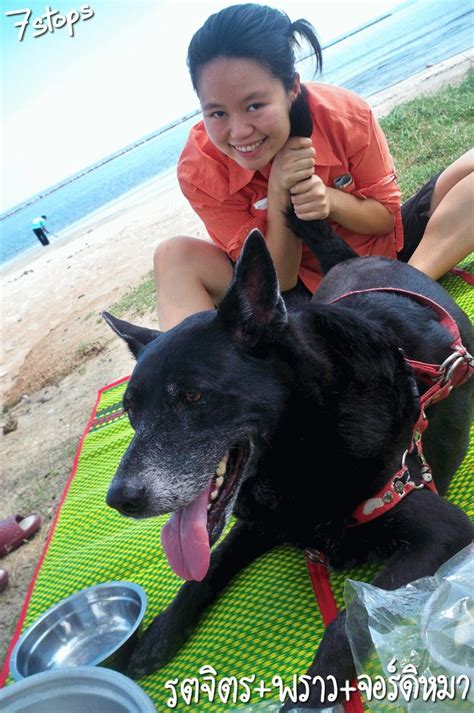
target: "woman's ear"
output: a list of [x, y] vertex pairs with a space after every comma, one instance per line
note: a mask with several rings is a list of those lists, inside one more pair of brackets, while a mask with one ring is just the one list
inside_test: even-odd
[[294, 101], [299, 95], [301, 91], [301, 82], [299, 72], [298, 74], [296, 71], [293, 85], [290, 91], [291, 100]]

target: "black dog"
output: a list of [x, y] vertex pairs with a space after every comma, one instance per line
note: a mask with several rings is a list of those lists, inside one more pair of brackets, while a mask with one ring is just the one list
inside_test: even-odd
[[[439, 285], [408, 265], [382, 258], [352, 258], [353, 252], [322, 222], [302, 223], [293, 217], [293, 229], [313, 248], [327, 274], [313, 300], [288, 315], [279, 292], [275, 270], [262, 236], [255, 230], [247, 239], [230, 288], [217, 310], [195, 314], [165, 334], [137, 327], [104, 313], [108, 323], [127, 343], [138, 360], [123, 399], [135, 434], [110, 486], [106, 502], [125, 515], [142, 518], [174, 512], [161, 537], [172, 569], [187, 580], [170, 606], [151, 625], [132, 655], [129, 672], [138, 677], [168, 663], [193, 631], [203, 612], [239, 570], [276, 545], [288, 543], [325, 552], [332, 567], [341, 568], [359, 563], [388, 560], [373, 583], [390, 590], [433, 572], [472, 539], [472, 525], [462, 511], [422, 485], [423, 463], [415, 452], [405, 456], [410, 478], [418, 487], [389, 511], [368, 523], [349, 528], [353, 512], [362, 501], [369, 499], [399, 470], [421, 408], [419, 396], [429, 388], [421, 381], [416, 382], [401, 350], [412, 359], [441, 364], [451, 352], [452, 337], [430, 307], [407, 295], [388, 292], [356, 293], [335, 304], [331, 301], [349, 291], [380, 286], [401, 288], [425, 295], [443, 306], [457, 321], [465, 347], [471, 348], [471, 328], [466, 316]], [[461, 462], [467, 448], [474, 379], [454, 389], [449, 397], [429, 408], [429, 426], [424, 436], [424, 451], [440, 493], [445, 494], [450, 479]], [[313, 676], [335, 675], [339, 683], [352, 679], [355, 671], [341, 613], [328, 628], [309, 672]], [[239, 519], [225, 540], [209, 555], [232, 512]], [[320, 692], [316, 687], [306, 707], [321, 707]]]

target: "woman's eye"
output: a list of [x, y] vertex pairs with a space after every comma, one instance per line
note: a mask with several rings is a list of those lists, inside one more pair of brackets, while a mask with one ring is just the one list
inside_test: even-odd
[[252, 112], [257, 110], [263, 107], [264, 105], [261, 103], [256, 103], [249, 105], [249, 106], [247, 110]]
[[200, 392], [194, 391], [190, 391], [188, 392], [183, 392], [182, 397], [182, 401], [187, 404], [194, 403], [198, 401], [202, 398], [202, 393]]
[[220, 110], [212, 112], [209, 116], [212, 118], [222, 118], [225, 116], [225, 112]]

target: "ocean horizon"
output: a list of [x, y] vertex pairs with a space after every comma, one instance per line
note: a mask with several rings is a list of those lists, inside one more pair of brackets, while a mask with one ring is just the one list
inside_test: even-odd
[[[347, 88], [370, 100], [370, 96], [426, 68], [428, 50], [430, 64], [440, 62], [471, 47], [471, 24], [468, 19], [472, 12], [471, 0], [459, 0], [450, 8], [440, 0], [420, 0], [403, 4], [323, 46], [324, 72], [317, 80]], [[200, 112], [195, 110], [59, 182], [0, 214], [1, 249], [0, 264], [6, 264], [21, 254], [42, 248], [31, 229], [31, 221], [38, 215], [48, 215], [47, 227], [54, 235], [69, 229], [86, 216], [154, 178], [169, 171], [175, 166], [191, 127], [200, 117]], [[304, 82], [313, 78], [313, 60], [309, 58], [298, 62], [298, 69]]]

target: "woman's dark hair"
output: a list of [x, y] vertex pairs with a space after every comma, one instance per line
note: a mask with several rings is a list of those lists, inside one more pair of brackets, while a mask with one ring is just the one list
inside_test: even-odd
[[199, 70], [207, 63], [218, 58], [243, 58], [253, 60], [265, 67], [273, 76], [281, 81], [286, 90], [290, 90], [293, 85], [295, 76], [295, 46], [300, 46], [297, 35], [308, 42], [314, 52], [316, 59], [316, 72], [322, 69], [322, 56], [321, 47], [313, 27], [307, 20], [299, 19], [292, 23], [285, 13], [274, 8], [250, 3], [231, 6], [210, 16], [203, 25], [194, 35], [189, 45], [187, 61], [194, 89], [198, 91]]

